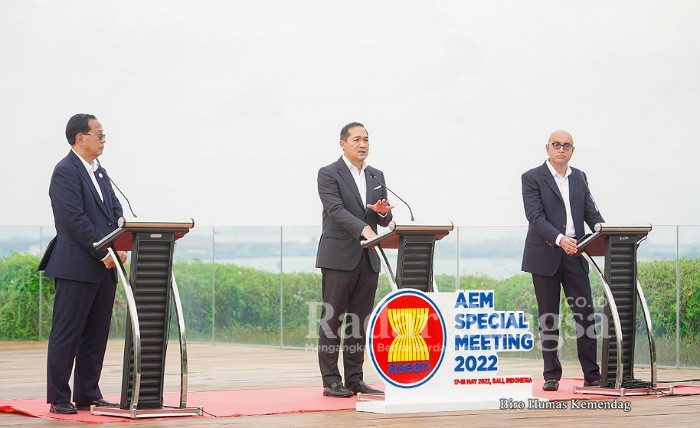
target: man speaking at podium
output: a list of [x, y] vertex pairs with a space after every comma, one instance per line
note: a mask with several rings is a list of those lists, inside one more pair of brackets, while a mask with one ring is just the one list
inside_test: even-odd
[[[56, 290], [47, 359], [47, 399], [52, 413], [71, 414], [80, 409], [89, 409], [90, 405], [108, 406], [113, 404], [104, 401], [98, 384], [103, 364], [116, 288], [115, 264], [107, 252], [95, 250], [92, 245], [117, 228], [117, 221], [122, 215], [122, 207], [115, 195], [106, 173], [95, 160], [102, 154], [106, 140], [102, 125], [92, 114], [77, 114], [70, 118], [66, 127], [66, 136], [72, 150], [56, 165], [51, 178], [49, 191], [57, 235], [48, 246], [39, 267], [49, 277], [55, 278]], [[71, 390], [68, 383], [75, 362], [73, 397], [76, 407], [70, 401]], [[126, 262], [126, 251], [117, 253], [122, 262]]]
[[[322, 219], [322, 233], [317, 254], [316, 267], [322, 269], [322, 284], [323, 304], [320, 323], [318, 356], [323, 385], [323, 396], [350, 397], [357, 393], [378, 394], [383, 393], [368, 386], [363, 380], [363, 367], [367, 318], [373, 307], [380, 268], [380, 260], [376, 253], [363, 249], [359, 242], [363, 239], [370, 239], [376, 236], [377, 225], [387, 226], [392, 218], [382, 172], [366, 164], [369, 148], [368, 134], [363, 124], [354, 121], [343, 127], [340, 134], [340, 146], [344, 154], [337, 161], [320, 169], [318, 173], [318, 193], [323, 206]], [[344, 386], [338, 367], [338, 355], [341, 347], [340, 328], [344, 317], [346, 322], [342, 348], [345, 381]]]
[[576, 324], [578, 357], [584, 374], [584, 386], [599, 386], [601, 377], [596, 358], [596, 338], [594, 328], [594, 316], [587, 262], [581, 257], [575, 256], [578, 241], [584, 236], [584, 221], [592, 230], [596, 223], [604, 221], [590, 193], [586, 175], [581, 171], [567, 165], [575, 150], [572, 136], [567, 131], [555, 131], [549, 138], [546, 149], [549, 159], [542, 165], [522, 174], [522, 194], [526, 216], [529, 223], [521, 269], [532, 274], [539, 314], [539, 324], [544, 365], [544, 391], [557, 391], [562, 373], [562, 369], [557, 353], [559, 342], [560, 288], [563, 287], [567, 302], [572, 310]]

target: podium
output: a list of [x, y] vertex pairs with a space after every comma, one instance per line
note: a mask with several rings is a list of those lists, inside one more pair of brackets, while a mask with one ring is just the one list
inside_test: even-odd
[[[433, 275], [433, 261], [435, 242], [447, 235], [454, 229], [453, 223], [417, 224], [398, 224], [392, 220], [389, 225], [389, 231], [370, 240], [362, 241], [361, 245], [365, 248], [374, 249], [378, 254], [388, 276], [393, 291], [404, 288], [417, 289], [426, 292], [434, 292], [438, 291]], [[393, 272], [383, 249], [398, 249], [396, 276]]]
[[[574, 387], [574, 392], [592, 394], [615, 395], [621, 396], [672, 393], [672, 387], [657, 387], [656, 355], [651, 318], [641, 285], [637, 278], [637, 248], [652, 229], [651, 225], [614, 225], [602, 223], [595, 225], [593, 234], [586, 237], [579, 242], [577, 255], [584, 257], [602, 282], [605, 300], [603, 326], [603, 342], [601, 360], [601, 387]], [[649, 345], [651, 376], [650, 382], [644, 382], [634, 378], [634, 356], [636, 332], [637, 301], [639, 301], [646, 328]], [[604, 275], [591, 257], [604, 256]]]
[[[131, 221], [121, 218], [118, 223], [118, 228], [93, 245], [97, 249], [106, 250], [114, 260], [118, 274], [124, 287], [128, 309], [124, 354], [121, 396], [119, 408], [91, 406], [91, 414], [136, 418], [186, 416], [203, 415], [203, 409], [199, 407], [186, 407], [188, 373], [185, 328], [182, 307], [176, 282], [172, 272], [173, 253], [176, 240], [185, 235], [194, 225], [194, 220], [179, 222], [143, 222]], [[168, 339], [171, 302], [176, 313], [181, 357], [180, 406], [165, 406], [163, 402], [165, 362]], [[116, 251], [132, 251], [129, 277], [117, 255]]]

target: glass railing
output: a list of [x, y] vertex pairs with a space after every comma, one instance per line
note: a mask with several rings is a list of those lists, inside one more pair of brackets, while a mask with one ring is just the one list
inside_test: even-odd
[[[321, 295], [320, 271], [314, 267], [321, 227], [225, 227], [197, 226], [176, 244], [174, 269], [184, 309], [188, 340], [245, 343], [297, 347], [312, 347], [316, 345]], [[700, 366], [700, 329], [697, 322], [700, 317], [700, 226], [656, 226], [641, 245], [638, 254], [638, 273], [652, 316], [658, 364], [668, 366]], [[440, 291], [470, 288], [492, 288], [497, 290], [495, 302], [504, 308], [524, 310], [536, 315], [536, 305], [529, 275], [520, 270], [526, 227], [466, 227], [462, 226], [437, 243], [434, 258], [434, 271]], [[55, 232], [53, 226], [0, 226], [0, 340], [45, 340], [50, 330], [54, 289], [52, 280], [34, 272], [40, 255]], [[113, 314], [111, 334], [113, 338], [123, 338], [126, 313], [123, 291], [119, 286]], [[645, 326], [639, 309], [635, 361], [642, 364], [649, 361]], [[601, 303], [602, 287], [595, 276], [590, 276], [598, 313], [602, 310]], [[563, 358], [576, 359], [574, 339], [565, 337]], [[377, 301], [389, 291], [388, 281], [382, 275], [377, 295]], [[390, 262], [395, 263], [396, 251], [387, 251]], [[532, 352], [522, 357], [539, 358], [539, 354]], [[566, 337], [566, 325], [562, 330]]]

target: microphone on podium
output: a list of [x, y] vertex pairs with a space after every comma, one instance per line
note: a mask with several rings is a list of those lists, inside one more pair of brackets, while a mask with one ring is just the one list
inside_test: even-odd
[[584, 173], [579, 171], [584, 182], [586, 189], [586, 190], [592, 201], [596, 210], [596, 211], [600, 211], [594, 198], [590, 190], [588, 182], [586, 176], [583, 174]]
[[412, 210], [409, 204], [403, 199], [389, 188], [387, 187], [385, 183], [380, 180], [375, 174], [370, 172], [369, 174], [371, 178], [375, 179], [378, 182], [392, 194], [395, 196], [402, 202], [407, 206], [410, 214], [411, 221], [415, 221], [414, 218]]
[[102, 169], [109, 180], [112, 184], [119, 192], [124, 198], [126, 200], [129, 209], [134, 218], [137, 218], [137, 216], [134, 212], [132, 208], [129, 200], [126, 196], [117, 185], [111, 178], [104, 167], [103, 167], [99, 161], [97, 162], [98, 166]]

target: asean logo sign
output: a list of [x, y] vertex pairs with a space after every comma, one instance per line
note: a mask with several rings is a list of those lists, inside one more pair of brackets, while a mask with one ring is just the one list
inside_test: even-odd
[[413, 388], [421, 385], [429, 380], [439, 368], [445, 354], [446, 332], [443, 317], [435, 303], [425, 294], [419, 290], [405, 289], [388, 295], [378, 305], [373, 312], [368, 331], [368, 345], [370, 356], [376, 370], [387, 383], [403, 388]]

